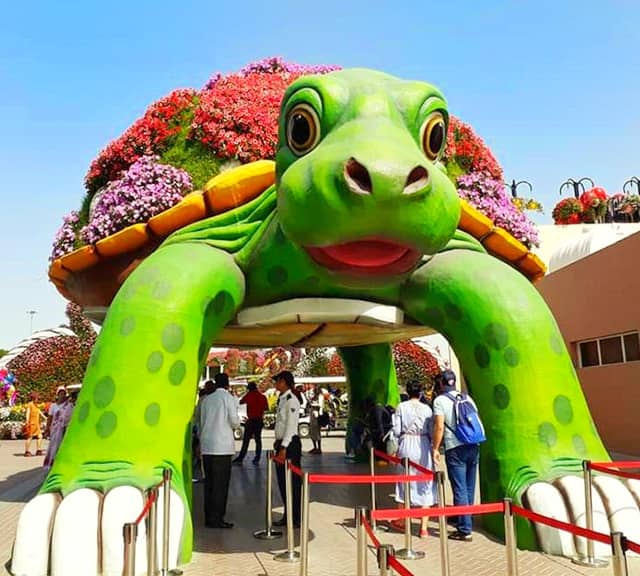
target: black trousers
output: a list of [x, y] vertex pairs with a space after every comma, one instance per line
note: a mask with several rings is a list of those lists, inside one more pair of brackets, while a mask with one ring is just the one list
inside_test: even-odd
[[[292, 472], [292, 490], [293, 500], [292, 504], [293, 518], [293, 522], [299, 524], [301, 517], [301, 478], [296, 474]], [[290, 460], [295, 466], [301, 467], [301, 440], [296, 434], [292, 439], [286, 450], [286, 458]], [[284, 464], [276, 463], [276, 472], [279, 489], [283, 503], [285, 503], [285, 515], [286, 513], [286, 497], [285, 468]], [[277, 440], [274, 445], [274, 450], [277, 452], [280, 448], [281, 441]]]
[[259, 461], [260, 459], [262, 448], [262, 441], [261, 434], [263, 426], [263, 422], [261, 418], [259, 419], [249, 419], [245, 422], [242, 446], [237, 458], [242, 461], [246, 455], [251, 438], [255, 438], [255, 461]]
[[203, 465], [205, 478], [204, 487], [204, 503], [205, 525], [214, 525], [223, 521], [226, 511], [231, 469], [232, 455], [211, 455], [203, 454]]

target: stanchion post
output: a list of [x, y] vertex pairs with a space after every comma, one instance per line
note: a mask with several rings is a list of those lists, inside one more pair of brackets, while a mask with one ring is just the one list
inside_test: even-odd
[[622, 532], [611, 532], [612, 544], [612, 554], [613, 570], [614, 576], [628, 576], [628, 569], [626, 557], [626, 539]]
[[[440, 547], [441, 565], [441, 576], [450, 576], [450, 567], [448, 543], [447, 521], [445, 515], [440, 515], [438, 518]], [[441, 508], [445, 506], [445, 494], [444, 471], [436, 471], [435, 474], [438, 497], [438, 504]]]
[[[423, 558], [425, 554], [421, 551], [412, 550], [411, 518], [408, 515], [405, 519], [404, 548], [397, 551], [395, 555], [398, 558], [408, 560], [414, 560]], [[404, 484], [404, 507], [405, 511], [410, 510], [411, 506], [411, 493], [410, 495], [411, 482], [407, 479]], [[405, 457], [403, 460], [404, 466], [404, 474], [409, 477], [410, 471], [410, 463], [409, 458]]]
[[169, 548], [170, 526], [170, 498], [172, 471], [168, 468], [163, 469], [163, 525], [162, 550], [161, 575], [166, 576], [169, 574]]
[[505, 539], [505, 544], [507, 567], [507, 576], [518, 576], [517, 553], [517, 545], [514, 519], [512, 509], [512, 500], [509, 498], [504, 498], [504, 517]]
[[135, 552], [137, 536], [137, 523], [125, 523], [123, 527], [124, 551], [123, 576], [135, 576]]
[[[593, 530], [593, 510], [592, 487], [592, 478], [591, 461], [587, 460], [582, 461], [585, 500], [585, 522], [587, 530]], [[595, 557], [593, 540], [586, 538], [587, 557], [580, 557], [573, 560], [574, 563], [585, 566], [598, 567], [604, 567], [608, 565], [608, 560]]]
[[308, 555], [309, 533], [309, 509], [310, 493], [309, 474], [304, 471], [302, 481], [302, 523], [300, 537], [300, 556], [301, 560], [300, 571], [300, 576], [307, 576], [308, 572]]
[[[370, 474], [372, 478], [370, 485], [370, 510], [375, 512], [376, 508], [376, 495], [375, 482], [372, 480], [375, 475], [375, 450], [374, 446], [370, 446]], [[371, 527], [374, 532], [377, 531], [377, 520], [374, 518], [372, 518], [371, 523]]]
[[272, 517], [272, 495], [273, 473], [273, 468], [274, 464], [272, 460], [273, 451], [269, 450], [266, 452], [267, 472], [266, 486], [265, 507], [265, 529], [254, 532], [253, 536], [259, 539], [270, 540], [279, 538], [282, 536], [282, 532], [277, 530], [273, 530]]
[[357, 576], [367, 576], [367, 536], [363, 520], [367, 515], [367, 508], [363, 506], [357, 506], [355, 509], [355, 519], [357, 548]]
[[292, 471], [290, 465], [288, 458], [285, 462], [285, 505], [287, 524], [287, 550], [273, 557], [275, 560], [285, 562], [294, 562], [298, 561], [300, 557], [299, 553], [294, 550], [295, 545], [294, 540], [293, 511], [292, 478]]
[[394, 547], [389, 544], [381, 544], [377, 551], [377, 559], [379, 568], [379, 572], [380, 576], [390, 576], [391, 572], [389, 562], [389, 557], [394, 556]]
[[148, 497], [152, 500], [147, 521], [147, 576], [156, 576], [157, 570], [157, 507], [158, 489], [157, 486], [150, 489]]

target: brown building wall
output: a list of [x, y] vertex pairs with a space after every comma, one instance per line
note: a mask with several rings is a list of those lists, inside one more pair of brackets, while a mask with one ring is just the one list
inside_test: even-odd
[[536, 285], [552, 310], [574, 360], [584, 392], [602, 439], [609, 450], [631, 455], [640, 455], [640, 361], [579, 369], [576, 342], [638, 330], [640, 325], [640, 234], [635, 234], [602, 250], [584, 258], [547, 276]]

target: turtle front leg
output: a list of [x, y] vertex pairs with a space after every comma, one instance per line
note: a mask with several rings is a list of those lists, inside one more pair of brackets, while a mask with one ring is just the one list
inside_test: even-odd
[[[557, 481], [560, 491], [554, 501], [567, 499], [561, 477], [580, 471], [582, 459], [609, 460], [608, 455], [598, 435], [573, 366], [554, 318], [536, 289], [519, 273], [490, 255], [470, 251], [455, 250], [440, 254], [416, 271], [405, 287], [402, 298], [406, 314], [439, 331], [449, 340], [460, 359], [466, 382], [476, 402], [485, 425], [488, 439], [481, 447], [481, 493], [484, 501], [496, 501], [508, 496], [521, 503], [526, 490], [536, 483]], [[520, 522], [518, 543], [522, 547], [535, 547], [535, 536], [529, 523]], [[502, 519], [487, 517], [487, 525], [495, 533], [501, 533]], [[576, 504], [568, 506], [569, 517], [578, 521], [579, 497]]]
[[[192, 540], [191, 516], [188, 505], [191, 491], [190, 462], [191, 422], [195, 406], [197, 383], [212, 340], [234, 316], [244, 298], [244, 276], [229, 254], [202, 244], [181, 244], [159, 248], [132, 273], [114, 299], [94, 349], [72, 419], [52, 469], [42, 487], [41, 493], [25, 507], [19, 523], [12, 563], [14, 573], [27, 576], [48, 573], [49, 533], [52, 528], [51, 573], [68, 576], [122, 573], [122, 524], [133, 521], [142, 508], [141, 491], [162, 480], [162, 469], [171, 468], [173, 492], [171, 554], [172, 566], [190, 559]], [[142, 533], [139, 542], [137, 573], [147, 573]], [[41, 537], [34, 543], [34, 531]]]

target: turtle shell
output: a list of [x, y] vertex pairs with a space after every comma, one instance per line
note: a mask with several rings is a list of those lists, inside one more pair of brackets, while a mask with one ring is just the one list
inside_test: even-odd
[[[275, 165], [273, 161], [261, 160], [226, 171], [211, 179], [202, 190], [190, 194], [177, 204], [143, 223], [135, 224], [53, 261], [49, 269], [49, 278], [64, 297], [83, 306], [91, 319], [100, 323], [119, 288], [131, 272], [173, 232], [197, 221], [243, 206], [260, 195], [275, 182]], [[242, 310], [217, 340], [217, 344], [264, 347], [283, 344], [314, 346], [327, 345], [351, 345], [403, 339], [429, 334], [431, 329], [405, 323], [402, 312], [396, 308], [362, 301], [312, 298], [281, 302], [267, 306]], [[541, 260], [519, 241], [465, 201], [461, 199], [461, 216], [458, 228], [478, 239], [489, 253], [504, 261], [535, 282], [545, 275], [545, 267]]]

